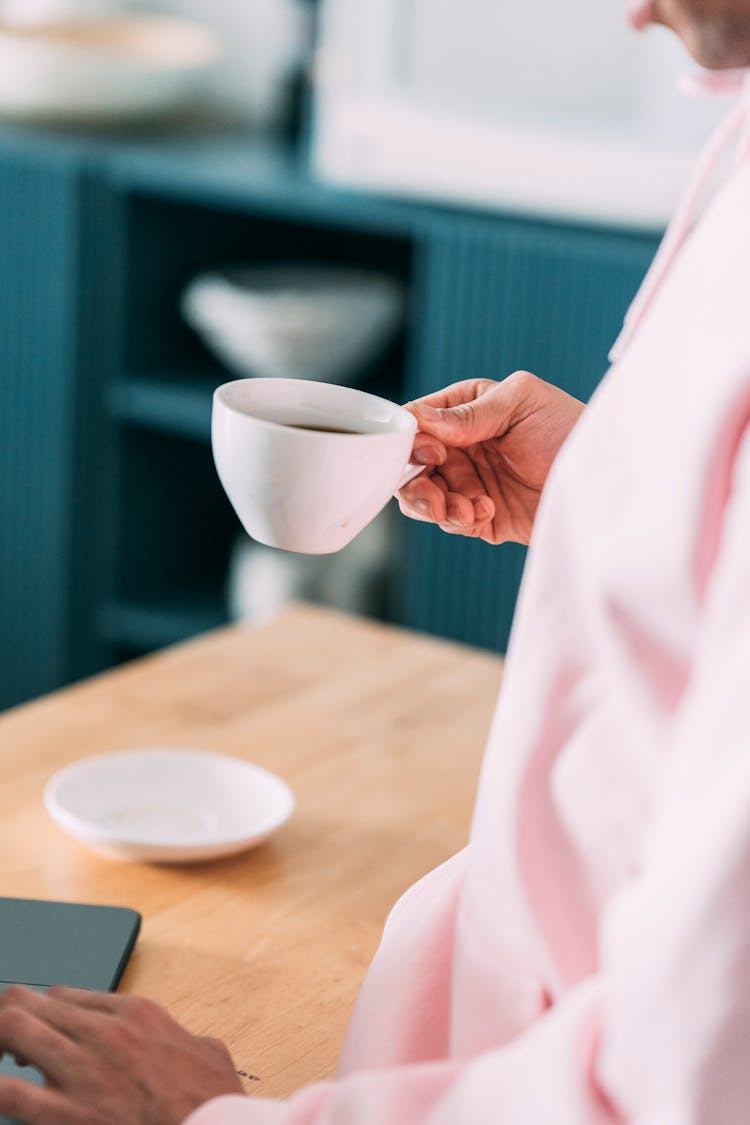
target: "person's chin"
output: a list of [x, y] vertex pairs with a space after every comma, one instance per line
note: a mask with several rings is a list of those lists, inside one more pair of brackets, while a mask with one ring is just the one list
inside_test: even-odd
[[688, 29], [680, 33], [680, 38], [693, 59], [702, 67], [709, 70], [720, 70], [743, 69], [750, 66], [750, 34], [746, 43], [740, 43], [734, 36], [728, 39], [712, 30]]
[[628, 0], [626, 12], [629, 23], [634, 30], [641, 31], [651, 25], [660, 25], [670, 30], [680, 39], [688, 52], [701, 67], [711, 70], [737, 69], [750, 67], [750, 26], [746, 35], [738, 35], [736, 28], [731, 31], [717, 26], [709, 21], [698, 23], [683, 11], [680, 4], [671, 3], [667, 0]]

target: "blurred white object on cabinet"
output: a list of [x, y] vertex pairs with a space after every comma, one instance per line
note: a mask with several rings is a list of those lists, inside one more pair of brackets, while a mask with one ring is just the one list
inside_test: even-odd
[[111, 123], [157, 116], [187, 104], [200, 88], [202, 80], [221, 55], [221, 43], [214, 32], [193, 22], [142, 16], [113, 15], [45, 22], [32, 25], [0, 24], [0, 115], [22, 120], [60, 123], [97, 122]]
[[274, 618], [289, 602], [306, 600], [357, 614], [381, 617], [387, 613], [394, 552], [394, 512], [392, 504], [348, 546], [334, 555], [308, 556], [290, 554], [257, 544], [243, 534], [238, 537], [231, 555], [228, 582], [228, 606], [231, 619], [258, 623]]
[[401, 286], [388, 276], [345, 268], [288, 265], [263, 267], [237, 267], [200, 276], [189, 285], [182, 299], [183, 316], [205, 340], [207, 346], [235, 373], [242, 376], [298, 378], [327, 382], [356, 382], [392, 339], [402, 317], [404, 298]]
[[310, 39], [311, 4], [302, 0], [152, 0], [140, 0], [139, 7], [145, 10], [156, 8], [201, 21], [214, 27], [224, 38], [226, 49], [221, 68], [212, 85], [214, 95], [223, 106], [247, 119], [258, 129], [271, 130], [278, 126], [287, 108], [286, 97], [289, 80], [307, 52]]

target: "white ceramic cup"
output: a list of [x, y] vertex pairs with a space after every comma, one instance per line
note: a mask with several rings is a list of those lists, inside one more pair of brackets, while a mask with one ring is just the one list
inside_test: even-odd
[[[246, 378], [224, 384], [213, 393], [212, 444], [218, 476], [246, 532], [259, 543], [304, 554], [323, 554], [338, 551], [352, 541], [382, 510], [399, 487], [423, 470], [408, 465], [416, 429], [416, 418], [401, 406], [368, 393], [334, 384], [282, 378]], [[324, 427], [348, 432], [298, 427]]]

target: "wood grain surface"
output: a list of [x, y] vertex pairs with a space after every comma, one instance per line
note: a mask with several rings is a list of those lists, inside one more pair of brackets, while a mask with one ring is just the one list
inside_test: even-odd
[[[353, 1002], [393, 902], [410, 884], [466, 844], [480, 762], [501, 678], [502, 662], [493, 655], [302, 604], [264, 627], [233, 626], [145, 659], [0, 716], [0, 847], [0, 894], [130, 906], [143, 913], [143, 930], [121, 988], [157, 999], [194, 1032], [224, 1038], [241, 1069], [257, 1077], [247, 1089], [278, 1097], [333, 1073]], [[298, 799], [294, 817], [271, 841], [243, 855], [190, 866], [153, 866], [102, 859], [65, 835], [47, 816], [41, 800], [45, 782], [62, 765], [93, 754], [135, 747], [201, 748], [251, 760], [276, 772], [290, 784]]]

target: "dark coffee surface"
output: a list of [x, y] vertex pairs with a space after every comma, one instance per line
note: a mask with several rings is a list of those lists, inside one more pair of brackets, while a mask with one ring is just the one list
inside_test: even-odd
[[367, 432], [359, 429], [344, 428], [329, 426], [287, 423], [288, 428], [292, 428], [305, 431], [326, 433], [349, 434], [363, 434]]

